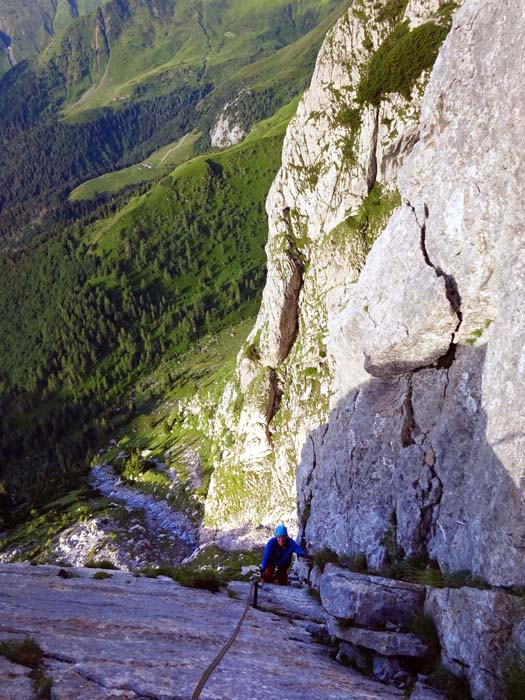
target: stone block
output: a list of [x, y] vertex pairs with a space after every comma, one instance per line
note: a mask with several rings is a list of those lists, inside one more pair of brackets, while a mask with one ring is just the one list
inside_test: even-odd
[[415, 615], [422, 612], [425, 594], [424, 587], [414, 584], [347, 571], [329, 563], [321, 579], [320, 592], [323, 605], [329, 614], [336, 618], [348, 620], [359, 626], [377, 628], [385, 628], [387, 624], [403, 628], [410, 624]]
[[503, 673], [508, 660], [519, 645], [525, 614], [521, 601], [516, 597], [500, 592], [465, 587], [460, 589], [429, 589], [425, 606], [425, 613], [433, 619], [437, 628], [442, 648], [442, 659], [445, 666], [453, 673], [465, 676], [469, 682], [474, 700], [500, 700], [503, 696]]
[[336, 659], [345, 665], [349, 665], [363, 673], [368, 673], [370, 668], [370, 660], [367, 654], [353, 645], [343, 641], [339, 646], [339, 650]]

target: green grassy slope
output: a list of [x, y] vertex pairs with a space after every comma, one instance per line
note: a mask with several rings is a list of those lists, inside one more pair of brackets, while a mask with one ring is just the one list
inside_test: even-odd
[[[235, 99], [235, 116], [245, 129], [273, 113], [305, 88], [314, 65], [316, 52], [324, 34], [346, 3], [339, 0], [297, 0], [291, 3], [280, 0], [242, 3], [237, 0], [181, 0], [175, 4], [172, 0], [127, 0], [109, 0], [102, 8], [79, 19], [55, 37], [34, 62], [15, 67], [0, 82], [0, 239], [21, 241], [41, 231], [72, 190], [86, 180], [129, 167], [193, 129], [202, 133], [198, 148], [205, 151], [210, 124], [224, 104]], [[138, 182], [128, 171], [121, 182]]]
[[[194, 154], [195, 144], [199, 137], [199, 133], [188, 133], [177, 141], [166, 145], [149, 155], [142, 161], [126, 168], [89, 180], [73, 190], [69, 197], [71, 201], [86, 200], [94, 199], [102, 194], [110, 194], [118, 192], [124, 188], [157, 179], [167, 174], [176, 166], [188, 161]], [[246, 144], [261, 137], [278, 136], [282, 134], [287, 124], [295, 112], [299, 98], [298, 96], [274, 114], [271, 118], [262, 121], [255, 125], [244, 142]]]
[[199, 137], [199, 133], [187, 133], [180, 139], [165, 146], [149, 155], [142, 161], [126, 168], [100, 176], [84, 183], [73, 190], [69, 197], [71, 201], [94, 199], [102, 193], [111, 194], [119, 191], [126, 187], [156, 179], [167, 174], [176, 166], [190, 159], [194, 154], [195, 143]]
[[[335, 0], [291, 2], [287, 0], [227, 0], [220, 2], [213, 0], [182, 0], [171, 7], [169, 1], [160, 3], [161, 11], [158, 17], [150, 14], [149, 7], [140, 2], [131, 3], [132, 15], [129, 21], [123, 22], [117, 36], [111, 40], [111, 50], [106, 73], [100, 66], [95, 75], [91, 70], [92, 88], [87, 95], [69, 94], [65, 114], [72, 116], [122, 100], [165, 92], [170, 84], [210, 82], [217, 87], [229, 81], [230, 77], [245, 66], [255, 63], [296, 41], [313, 30], [328, 18], [324, 31], [333, 23], [344, 4]], [[50, 60], [57, 52], [63, 56], [63, 47], [56, 41], [43, 59]], [[312, 46], [320, 37], [310, 36], [308, 42], [314, 51], [319, 47]], [[91, 31], [94, 35], [96, 25], [91, 17]]]
[[76, 473], [82, 473], [94, 446], [107, 435], [116, 418], [124, 422], [133, 415], [137, 388], [163, 360], [163, 380], [166, 391], [182, 383], [168, 368], [204, 334], [218, 332], [254, 315], [264, 278], [264, 246], [267, 234], [264, 206], [266, 195], [278, 168], [285, 127], [295, 108], [291, 105], [259, 127], [242, 144], [212, 156], [201, 156], [179, 166], [146, 194], [135, 198], [114, 216], [86, 226], [78, 225], [23, 252], [6, 255], [0, 262], [0, 396], [0, 475], [16, 492], [42, 499], [68, 484]]
[[36, 55], [51, 41], [55, 33], [69, 26], [76, 17], [86, 14], [102, 4], [104, 0], [0, 0], [0, 76], [11, 68], [11, 63], [7, 58], [5, 50], [6, 46], [10, 46], [14, 62], [20, 62]]

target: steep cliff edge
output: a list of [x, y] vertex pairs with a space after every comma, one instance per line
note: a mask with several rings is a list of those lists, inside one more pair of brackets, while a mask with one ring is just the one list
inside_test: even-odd
[[[289, 128], [283, 150], [283, 164], [269, 197], [268, 279], [258, 320], [238, 363], [237, 384], [230, 386], [217, 419], [217, 434], [234, 434], [223, 446], [207, 506], [207, 524], [240, 524], [294, 517], [296, 485], [301, 533], [312, 550], [329, 546], [341, 554], [364, 554], [372, 568], [384, 566], [392, 539], [404, 556], [428, 555], [448, 570], [468, 569], [496, 586], [524, 585], [523, 427], [519, 407], [523, 402], [523, 312], [520, 300], [524, 282], [518, 171], [523, 133], [524, 90], [513, 66], [523, 42], [523, 10], [515, 0], [500, 5], [472, 0], [459, 9], [427, 83], [432, 64], [446, 32], [448, 2], [383, 3], [372, 18], [364, 4], [355, 3], [325, 39], [312, 81]], [[396, 77], [394, 62], [405, 71]]]
[[[357, 1], [325, 39], [309, 91], [305, 94], [285, 139], [282, 166], [269, 197], [268, 278], [258, 319], [238, 362], [236, 381], [228, 388], [214, 426], [221, 446], [207, 504], [205, 526], [228, 529], [284, 519], [299, 526], [299, 536], [311, 552], [330, 547], [340, 559], [364, 562], [370, 571], [386, 571], [393, 562], [430, 561], [444, 573], [467, 572], [493, 591], [429, 589], [426, 610], [436, 622], [445, 665], [469, 680], [475, 699], [501, 698], [505, 662], [523, 643], [515, 592], [525, 584], [524, 432], [523, 419], [525, 357], [523, 296], [525, 264], [519, 173], [525, 135], [525, 93], [519, 73], [525, 34], [525, 10], [519, 1], [465, 0], [448, 29], [449, 2], [384, 2], [371, 9]], [[468, 642], [475, 628], [481, 644]]]
[[[396, 179], [398, 169], [417, 140], [422, 95], [440, 45], [447, 33], [452, 5], [431, 0], [427, 2], [382, 2], [373, 10], [365, 3], [356, 2], [327, 35], [318, 57], [310, 89], [305, 93], [285, 138], [281, 168], [267, 200], [270, 233], [267, 247], [268, 277], [261, 309], [254, 329], [239, 359], [236, 380], [227, 390], [216, 420], [217, 466], [209, 494], [205, 525], [235, 528], [250, 523], [296, 520], [296, 469], [304, 445], [313, 445], [314, 431], [328, 422], [331, 400], [340, 395], [339, 376], [342, 363], [334, 347], [329, 356], [327, 344], [329, 322], [347, 305], [349, 293], [359, 276], [371, 246], [400, 200]], [[447, 329], [452, 333], [458, 321], [444, 294], [445, 286], [444, 280], [429, 280], [428, 289], [440, 295]], [[309, 485], [300, 485], [300, 515], [303, 526], [307, 522], [311, 496]], [[352, 382], [364, 382], [368, 378], [359, 357], [344, 358], [343, 363], [351, 362], [357, 366]]]

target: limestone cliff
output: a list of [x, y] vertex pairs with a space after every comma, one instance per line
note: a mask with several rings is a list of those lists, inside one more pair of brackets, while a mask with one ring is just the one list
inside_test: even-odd
[[[400, 200], [396, 179], [400, 166], [418, 139], [418, 123], [423, 92], [440, 45], [448, 30], [451, 3], [428, 2], [382, 2], [372, 11], [367, 3], [355, 2], [327, 36], [319, 54], [310, 89], [305, 93], [285, 139], [281, 168], [267, 200], [270, 232], [267, 248], [268, 279], [258, 320], [239, 359], [236, 381], [228, 387], [216, 420], [215, 431], [218, 444], [217, 465], [207, 504], [206, 525], [235, 528], [246, 524], [271, 523], [277, 519], [296, 520], [296, 470], [304, 446], [312, 446], [316, 429], [326, 430], [330, 407], [341, 394], [340, 375], [346, 362], [356, 366], [350, 384], [365, 382], [368, 377], [359, 358], [350, 354], [341, 358], [335, 346], [327, 346], [329, 323], [347, 304], [349, 295], [359, 276], [371, 246]], [[300, 514], [303, 526], [308, 519], [311, 494], [308, 486], [300, 485]], [[458, 319], [446, 304], [447, 324], [454, 329]], [[401, 56], [403, 69], [390, 79], [389, 73]], [[442, 290], [443, 280], [429, 283], [431, 289]], [[303, 465], [299, 477], [311, 483]], [[340, 521], [339, 508], [333, 515]]]
[[[284, 142], [282, 167], [269, 195], [268, 277], [257, 322], [238, 361], [236, 381], [229, 386], [214, 424], [220, 448], [207, 504], [205, 526], [231, 528], [282, 520], [299, 525], [299, 537], [313, 553], [329, 546], [342, 559], [363, 561], [376, 572], [404, 559], [434, 560], [444, 574], [466, 571], [493, 591], [429, 589], [426, 608], [437, 625], [444, 664], [468, 679], [475, 700], [501, 697], [505, 662], [523, 646], [523, 619], [513, 593], [525, 584], [524, 427], [525, 320], [524, 316], [525, 254], [520, 176], [525, 138], [525, 91], [519, 71], [525, 43], [525, 8], [519, 0], [467, 0], [455, 12], [448, 32], [451, 4], [428, 0], [392, 1], [373, 5], [356, 1], [327, 36], [319, 56], [310, 89], [304, 95]], [[481, 643], [469, 642], [474, 627]]]
[[[523, 88], [517, 72], [511, 69], [523, 45], [523, 10], [516, 0], [500, 4], [471, 0], [458, 11], [430, 76], [430, 69], [445, 34], [449, 2], [383, 3], [372, 17], [366, 4], [355, 3], [324, 40], [312, 81], [289, 128], [283, 148], [283, 164], [269, 196], [268, 278], [259, 317], [238, 363], [237, 380], [226, 392], [216, 423], [217, 436], [225, 435], [207, 506], [207, 524], [238, 525], [294, 518], [297, 494], [301, 531], [311, 549], [329, 545], [340, 553], [366, 555], [370, 567], [380, 567], [388, 557], [386, 542], [393, 542], [406, 555], [427, 554], [451, 570], [468, 569], [496, 585], [525, 584], [524, 555], [522, 376], [524, 370], [522, 290], [524, 282], [518, 171], [523, 141]], [[407, 71], [407, 48], [412, 69], [410, 83], [388, 73], [390, 53]]]

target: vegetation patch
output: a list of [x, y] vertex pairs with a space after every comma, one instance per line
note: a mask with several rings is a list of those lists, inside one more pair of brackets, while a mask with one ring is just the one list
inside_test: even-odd
[[94, 492], [86, 487], [74, 491], [62, 498], [49, 503], [40, 510], [34, 508], [29, 511], [27, 520], [15, 527], [10, 523], [12, 529], [7, 530], [5, 537], [0, 541], [0, 551], [17, 550], [16, 560], [28, 560], [33, 563], [49, 563], [50, 553], [56, 538], [64, 529], [93, 517], [98, 517], [107, 513], [110, 501], [104, 498], [96, 498]]
[[102, 580], [112, 578], [112, 574], [110, 574], [104, 571], [98, 571], [93, 575], [93, 579], [98, 580]]
[[402, 18], [408, 4], [408, 0], [388, 0], [384, 4], [378, 11], [376, 17], [376, 21], [379, 23], [387, 22], [391, 24], [397, 24]]
[[48, 677], [42, 667], [44, 655], [40, 646], [31, 638], [27, 638], [21, 641], [8, 641], [0, 642], [0, 654], [4, 656], [12, 662], [32, 669], [30, 675], [36, 700], [49, 700], [51, 696], [51, 690], [53, 683], [52, 679]]
[[441, 652], [441, 646], [438, 632], [434, 621], [430, 616], [420, 613], [415, 615], [409, 627], [409, 631], [417, 636], [425, 645], [429, 650], [429, 655], [426, 661], [430, 667], [435, 668], [439, 661]]
[[285, 123], [279, 135], [254, 139], [210, 159], [199, 158], [178, 168], [166, 187], [160, 184], [117, 215], [90, 228], [76, 228], [23, 254], [4, 257], [0, 263], [0, 307], [4, 309], [0, 323], [0, 352], [2, 401], [0, 459], [7, 488], [41, 503], [62, 488], [71, 488], [72, 473], [83, 473], [94, 454], [88, 450], [118, 424], [129, 422], [137, 407], [128, 394], [140, 378], [150, 375], [163, 357], [172, 365], [163, 365], [168, 390], [175, 382], [177, 361], [203, 336], [235, 325], [254, 314], [264, 280], [264, 243], [268, 234], [263, 205], [271, 182], [278, 168]]
[[508, 662], [504, 670], [503, 677], [503, 682], [504, 700], [522, 700], [525, 696], [525, 656], [523, 652], [519, 652], [513, 659]]
[[471, 700], [472, 697], [468, 681], [453, 674], [442, 665], [438, 665], [436, 669], [425, 679], [425, 683], [431, 687], [444, 693], [448, 700]]
[[398, 190], [389, 190], [377, 181], [370, 192], [362, 201], [357, 211], [336, 227], [329, 233], [328, 243], [339, 249], [347, 250], [352, 264], [357, 270], [361, 269], [374, 242], [385, 227], [394, 210], [401, 205], [401, 199]]
[[171, 566], [152, 567], [145, 569], [142, 573], [148, 577], [167, 576], [183, 586], [208, 590], [213, 593], [217, 592], [232, 580], [248, 580], [249, 574], [242, 574], [242, 568], [257, 566], [260, 562], [263, 551], [241, 551], [227, 552], [214, 545], [204, 549], [187, 565], [177, 567]]
[[444, 570], [442, 571], [435, 561], [428, 562], [415, 558], [401, 561], [396, 564], [395, 568], [389, 570], [393, 578], [396, 578], [421, 585], [437, 588], [456, 588], [469, 587], [476, 588], [480, 590], [486, 590], [490, 588], [486, 581], [466, 570], [451, 572]]
[[357, 100], [359, 104], [378, 105], [385, 96], [391, 93], [397, 93], [409, 100], [413, 86], [423, 71], [432, 68], [440, 48], [449, 30], [449, 25], [429, 22], [410, 30], [407, 22], [398, 24], [373, 55], [364, 70], [357, 91]]
[[326, 564], [331, 563], [339, 564], [339, 558], [336, 552], [328, 547], [325, 547], [320, 550], [316, 552], [313, 557], [314, 564], [323, 574]]
[[108, 560], [96, 560], [90, 559], [83, 565], [87, 568], [93, 568], [111, 570], [118, 570], [118, 567], [112, 562]]

